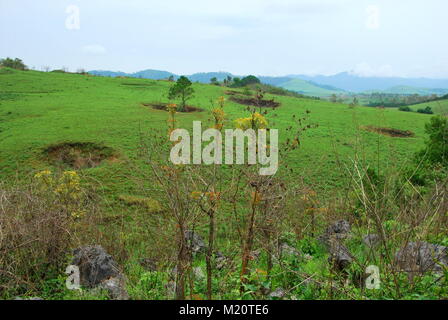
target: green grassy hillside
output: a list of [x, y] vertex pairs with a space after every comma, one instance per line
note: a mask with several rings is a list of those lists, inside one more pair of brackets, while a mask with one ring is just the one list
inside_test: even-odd
[[420, 109], [423, 109], [429, 106], [433, 111], [436, 114], [440, 114], [444, 115], [448, 114], [448, 99], [446, 100], [442, 100], [424, 103], [410, 106], [410, 108], [414, 111], [416, 111]]
[[369, 90], [364, 93], [373, 93], [380, 92], [386, 94], [392, 94], [409, 95], [413, 94], [424, 95], [429, 95], [433, 94], [442, 95], [447, 93], [448, 89], [427, 88], [423, 88], [408, 86], [396, 86], [383, 90]]
[[311, 82], [300, 79], [292, 79], [277, 85], [285, 89], [298, 92], [305, 95], [312, 96], [327, 97], [333, 94], [340, 94], [345, 92], [342, 90], [335, 90], [327, 88], [318, 85]]
[[[45, 147], [60, 142], [98, 142], [114, 149], [122, 160], [135, 158], [140, 135], [139, 130], [147, 131], [166, 128], [167, 113], [147, 107], [141, 103], [167, 102], [167, 92], [171, 82], [139, 79], [107, 78], [75, 74], [10, 71], [3, 70], [0, 76], [0, 165], [2, 178], [13, 177], [18, 172], [39, 170], [50, 166], [42, 153]], [[377, 109], [364, 107], [350, 108], [346, 105], [333, 104], [329, 102], [278, 96], [267, 96], [281, 103], [271, 120], [271, 127], [280, 128], [280, 139], [293, 114], [301, 115], [310, 110], [310, 122], [319, 126], [306, 132], [302, 139], [302, 146], [289, 161], [291, 165], [303, 170], [311, 171], [314, 182], [331, 188], [340, 184], [341, 169], [336, 160], [348, 161], [358, 153], [373, 164], [379, 159], [385, 166], [393, 153], [393, 163], [399, 163], [407, 159], [422, 146], [424, 138], [424, 123], [430, 119], [427, 115], [400, 112], [393, 109]], [[193, 120], [208, 121], [212, 101], [225, 94], [226, 88], [194, 83], [195, 95], [189, 104], [206, 110], [200, 113], [178, 114], [179, 126], [190, 128]], [[100, 179], [104, 179], [104, 183], [114, 189], [126, 188], [126, 179], [111, 179], [111, 174], [132, 174], [124, 162], [116, 161], [85, 171]], [[395, 138], [361, 130], [363, 126], [387, 127], [415, 132], [414, 138]], [[247, 115], [245, 107], [229, 100], [225, 106], [229, 126], [234, 119]]]

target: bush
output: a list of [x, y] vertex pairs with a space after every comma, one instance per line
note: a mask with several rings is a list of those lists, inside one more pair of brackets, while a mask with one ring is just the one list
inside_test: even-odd
[[448, 168], [448, 118], [441, 116], [436, 116], [431, 118], [430, 122], [425, 125], [425, 132], [429, 135], [429, 139], [426, 142], [426, 148], [420, 152], [420, 157], [424, 156], [431, 164], [440, 164]]
[[214, 77], [210, 79], [210, 82], [211, 84], [219, 86], [220, 84], [217, 78], [215, 77]]
[[418, 113], [427, 114], [432, 114], [434, 113], [431, 108], [432, 107], [427, 106], [426, 108], [422, 109], [418, 109], [417, 111]]
[[242, 86], [245, 86], [253, 84], [259, 84], [260, 82], [260, 80], [256, 77], [252, 75], [250, 75], [248, 76], [243, 78], [241, 81]]
[[241, 79], [236, 77], [233, 80], [233, 85], [230, 87], [244, 87], [250, 85], [259, 84], [261, 83], [259, 79], [256, 77], [252, 75], [250, 75]]
[[413, 110], [408, 106], [400, 106], [399, 109], [399, 111], [410, 112]]
[[414, 166], [409, 167], [406, 171], [406, 176], [410, 176], [410, 180], [414, 185], [421, 186], [427, 186], [431, 184], [435, 181], [441, 181], [446, 179], [448, 164], [448, 118], [441, 116], [436, 116], [431, 118], [430, 122], [425, 125], [425, 131], [429, 136], [425, 143], [425, 148], [416, 154], [414, 160]]
[[46, 170], [36, 174], [26, 188], [7, 188], [0, 184], [0, 298], [10, 296], [27, 294], [31, 292], [40, 294], [48, 282], [54, 281], [65, 269], [67, 265], [67, 255], [75, 246], [79, 245], [78, 238], [74, 236], [77, 230], [81, 230], [87, 216], [87, 212], [91, 213], [90, 201], [85, 195], [85, 191], [80, 186], [79, 176], [73, 171], [67, 171], [61, 174], [55, 174]]
[[10, 58], [0, 59], [0, 66], [14, 69], [21, 70], [27, 70], [27, 66], [24, 64], [22, 60], [17, 58], [13, 59]]

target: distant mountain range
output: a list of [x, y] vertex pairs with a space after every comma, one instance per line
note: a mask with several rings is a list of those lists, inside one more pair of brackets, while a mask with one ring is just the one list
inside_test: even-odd
[[344, 72], [329, 76], [318, 75], [314, 76], [300, 75], [289, 75], [288, 78], [297, 78], [308, 81], [312, 81], [320, 84], [334, 86], [347, 91], [358, 93], [368, 91], [387, 91], [394, 87], [396, 92], [398, 87], [402, 87], [405, 88], [405, 93], [410, 93], [410, 88], [415, 88], [417, 92], [423, 88], [429, 89], [435, 93], [439, 93], [442, 91], [448, 92], [448, 79], [413, 78], [385, 77], [361, 77], [348, 72]]
[[[88, 73], [99, 76], [116, 77], [122, 76], [129, 77], [150, 79], [157, 80], [169, 79], [172, 75], [174, 79], [178, 79], [181, 76], [167, 71], [164, 71], [148, 69], [149, 70], [145, 70], [133, 73], [129, 73], [109, 71], [97, 70], [89, 71]], [[230, 73], [226, 72], [209, 72], [207, 73], [197, 73], [186, 76], [193, 82], [210, 83], [210, 80], [215, 77], [216, 77], [218, 81], [222, 81], [229, 76], [232, 77], [236, 77]]]
[[259, 78], [261, 82], [267, 84], [280, 87], [289, 90], [297, 92], [305, 95], [323, 97], [330, 96], [333, 94], [340, 94], [349, 93], [344, 90], [333, 86], [327, 85], [322, 84], [298, 78], [286, 77], [265, 77], [261, 76]]
[[[311, 96], [327, 97], [333, 94], [368, 93], [376, 92], [400, 94], [414, 94], [427, 95], [432, 94], [443, 95], [448, 93], [448, 79], [412, 78], [386, 77], [362, 77], [346, 72], [330, 76], [318, 75], [314, 76], [302, 75], [289, 75], [281, 77], [276, 77], [258, 76], [261, 82]], [[97, 70], [89, 71], [90, 74], [101, 76], [113, 77], [117, 77], [121, 76], [159, 80], [166, 79], [172, 76], [175, 80], [180, 76], [167, 71], [153, 70], [149, 69], [133, 73], [120, 72]], [[209, 83], [212, 78], [216, 78], [221, 81], [228, 77], [242, 77], [226, 72], [209, 72], [207, 73], [197, 73], [187, 76], [192, 82]]]

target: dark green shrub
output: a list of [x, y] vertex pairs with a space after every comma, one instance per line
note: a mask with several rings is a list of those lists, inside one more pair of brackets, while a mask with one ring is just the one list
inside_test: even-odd
[[231, 87], [242, 87], [250, 85], [259, 84], [261, 83], [259, 79], [256, 77], [252, 75], [250, 75], [241, 79], [237, 77], [236, 76], [233, 80], [233, 85], [232, 83]]
[[27, 66], [24, 64], [22, 60], [17, 58], [13, 59], [10, 58], [0, 59], [0, 66], [4, 67], [9, 68], [20, 70], [27, 70]]
[[181, 76], [174, 85], [170, 88], [169, 93], [168, 95], [169, 99], [175, 99], [179, 97], [180, 97], [181, 101], [181, 103], [178, 109], [179, 111], [183, 111], [186, 109], [186, 105], [187, 101], [191, 98], [194, 92], [194, 90], [192, 87], [192, 83], [187, 77], [183, 76]]
[[429, 139], [426, 142], [426, 148], [419, 153], [420, 158], [424, 156], [431, 164], [440, 164], [444, 166], [444, 167], [448, 167], [448, 118], [441, 116], [436, 116], [431, 118], [430, 122], [425, 125], [425, 132], [429, 135]]
[[413, 110], [408, 106], [400, 106], [399, 109], [399, 111], [410, 112]]
[[418, 113], [427, 114], [432, 114], [434, 113], [431, 108], [432, 107], [427, 106], [426, 108], [422, 109], [418, 109], [417, 111]]

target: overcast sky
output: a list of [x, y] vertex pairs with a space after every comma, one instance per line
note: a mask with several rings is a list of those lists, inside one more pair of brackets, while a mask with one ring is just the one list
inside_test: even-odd
[[300, 74], [332, 74], [344, 71], [349, 71], [366, 76], [403, 76], [448, 77], [448, 0], [223, 0], [38, 0], [0, 0], [0, 57], [20, 57], [31, 67], [49, 66], [56, 68], [67, 67], [73, 71], [79, 68], [114, 70], [132, 72], [144, 69], [159, 69], [181, 74], [214, 71], [227, 71], [237, 74], [275, 75]]

